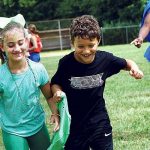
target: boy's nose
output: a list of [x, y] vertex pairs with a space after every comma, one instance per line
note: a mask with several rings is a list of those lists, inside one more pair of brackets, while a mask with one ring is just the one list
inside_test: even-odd
[[88, 54], [89, 52], [90, 54], [90, 49], [89, 48], [85, 48], [84, 53]]

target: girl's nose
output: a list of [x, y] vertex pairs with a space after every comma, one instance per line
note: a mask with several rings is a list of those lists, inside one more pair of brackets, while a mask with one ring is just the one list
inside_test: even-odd
[[14, 51], [20, 51], [20, 47], [17, 43], [14, 48]]

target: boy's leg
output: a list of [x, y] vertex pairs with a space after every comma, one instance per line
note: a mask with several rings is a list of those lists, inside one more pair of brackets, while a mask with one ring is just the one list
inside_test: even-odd
[[27, 139], [29, 146], [31, 150], [47, 150], [50, 145], [50, 139], [48, 131], [46, 125], [44, 124], [41, 130], [35, 134], [29, 137], [27, 137]]
[[26, 139], [22, 137], [16, 135], [10, 134], [2, 130], [3, 142], [5, 146], [6, 150], [20, 150], [18, 149], [23, 150], [29, 150], [29, 147]]
[[82, 134], [78, 135], [74, 135], [70, 134], [65, 145], [65, 150], [90, 150], [88, 142], [88, 136]]
[[108, 131], [104, 133], [97, 132], [99, 131], [97, 129], [94, 134], [92, 136], [90, 140], [90, 146], [92, 150], [113, 150], [113, 142], [112, 135], [112, 131]]

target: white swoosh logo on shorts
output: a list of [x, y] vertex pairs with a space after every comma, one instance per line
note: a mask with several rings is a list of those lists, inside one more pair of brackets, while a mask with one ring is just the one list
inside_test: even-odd
[[106, 137], [112, 134], [113, 133], [107, 133], [109, 134], [105, 133], [105, 137]]

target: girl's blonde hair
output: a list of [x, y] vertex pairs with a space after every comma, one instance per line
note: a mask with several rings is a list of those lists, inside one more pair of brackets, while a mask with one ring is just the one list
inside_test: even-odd
[[19, 23], [11, 21], [11, 22], [8, 23], [0, 33], [0, 37], [2, 38], [2, 42], [4, 38], [6, 33], [9, 31], [10, 31], [16, 28], [19, 29], [21, 29], [23, 31], [24, 35], [24, 37], [26, 37], [26, 33], [24, 27]]

